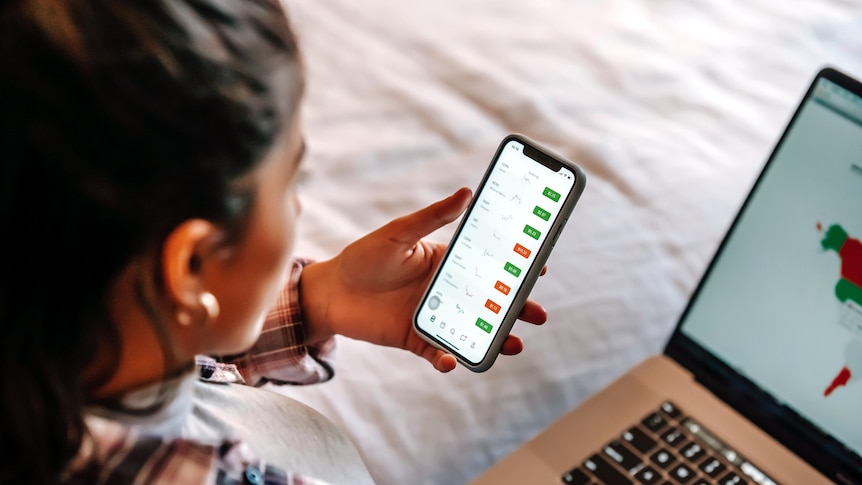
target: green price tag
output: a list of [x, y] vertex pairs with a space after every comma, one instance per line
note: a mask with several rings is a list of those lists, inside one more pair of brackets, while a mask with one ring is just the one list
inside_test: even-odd
[[526, 225], [523, 232], [531, 237], [536, 240], [538, 240], [541, 235], [541, 232], [534, 228], [529, 225]]
[[558, 202], [560, 198], [560, 194], [548, 187], [547, 186], [544, 190], [543, 195], [556, 202]]
[[547, 211], [543, 209], [539, 206], [536, 206], [533, 212], [536, 215], [540, 218], [546, 221], [548, 221], [550, 217], [550, 212]]
[[516, 277], [518, 277], [521, 273], [521, 269], [511, 263], [507, 262], [505, 265], [504, 269], [511, 274]]
[[491, 324], [487, 322], [480, 318], [478, 320], [477, 318], [476, 326], [486, 332], [490, 334], [493, 328]]

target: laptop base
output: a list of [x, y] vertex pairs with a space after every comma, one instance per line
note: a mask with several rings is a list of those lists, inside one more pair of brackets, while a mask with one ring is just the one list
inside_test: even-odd
[[773, 480], [779, 483], [832, 483], [826, 478], [726, 405], [693, 380], [692, 376], [668, 356], [659, 355], [650, 358], [628, 372], [563, 417], [477, 478], [473, 485], [536, 483], [561, 484], [563, 476], [613, 440], [617, 439], [634, 423], [638, 423], [664, 402], [671, 401], [683, 409], [753, 463]]

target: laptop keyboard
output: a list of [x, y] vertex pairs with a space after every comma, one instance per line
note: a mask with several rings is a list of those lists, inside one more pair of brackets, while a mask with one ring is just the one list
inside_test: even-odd
[[713, 434], [670, 402], [664, 402], [659, 408], [625, 431], [616, 439], [612, 440], [577, 467], [562, 476], [562, 483], [577, 485], [599, 484], [616, 485], [638, 484], [729, 485], [744, 485], [748, 484], [775, 485], [773, 481], [743, 457], [728, 447]]

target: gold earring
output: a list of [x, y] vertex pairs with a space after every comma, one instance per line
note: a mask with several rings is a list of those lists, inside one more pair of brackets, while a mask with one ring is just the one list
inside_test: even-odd
[[218, 317], [220, 313], [220, 306], [217, 299], [211, 292], [205, 292], [201, 294], [199, 301], [201, 305], [206, 312], [207, 316], [206, 324], [210, 323]]
[[[220, 313], [220, 306], [217, 300], [213, 294], [209, 292], [203, 292], [199, 298], [199, 303], [204, 310], [207, 316], [204, 322], [204, 325], [208, 324], [218, 317]], [[192, 322], [193, 319], [191, 313], [185, 309], [178, 309], [175, 317], [178, 323], [183, 326], [189, 326]]]

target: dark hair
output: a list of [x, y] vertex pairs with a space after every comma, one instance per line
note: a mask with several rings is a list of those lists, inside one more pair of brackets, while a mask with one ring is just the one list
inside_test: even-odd
[[119, 352], [115, 327], [106, 315], [107, 293], [112, 281], [138, 254], [160, 250], [161, 243], [174, 227], [190, 218], [205, 218], [225, 227], [228, 233], [239, 234], [255, 194], [237, 188], [237, 180], [254, 169], [265, 156], [295, 108], [301, 83], [295, 42], [278, 0], [155, 0], [130, 2], [113, 0], [3, 0], [0, 9], [0, 235], [5, 251], [0, 276], [0, 429], [0, 483], [46, 483], [59, 481], [64, 467], [78, 451], [86, 431], [81, 412], [95, 383], [84, 381], [83, 373], [93, 365], [96, 350]]

